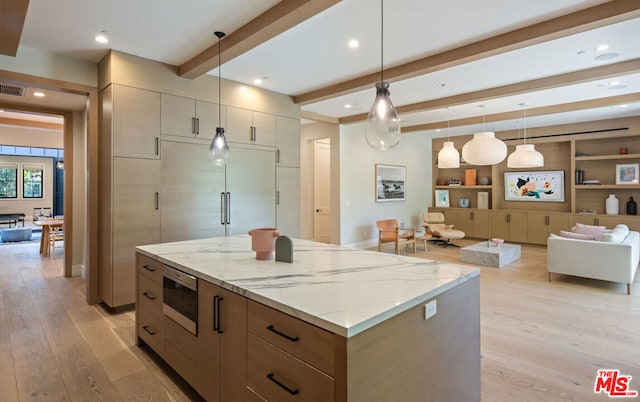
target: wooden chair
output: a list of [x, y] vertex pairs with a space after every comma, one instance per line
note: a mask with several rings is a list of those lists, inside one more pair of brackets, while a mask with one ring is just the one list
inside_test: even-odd
[[395, 243], [395, 253], [399, 255], [399, 250], [400, 244], [404, 244], [405, 246], [412, 245], [413, 247], [413, 253], [416, 253], [416, 238], [415, 229], [413, 228], [408, 229], [400, 228], [396, 219], [389, 219], [383, 220], [376, 221], [376, 225], [379, 231], [378, 251], [381, 251], [382, 244], [387, 243]]
[[60, 226], [49, 226], [49, 250], [50, 248], [49, 254], [51, 258], [55, 258], [55, 253], [56, 255], [55, 249], [65, 247], [59, 243], [64, 241], [64, 237], [63, 228]]

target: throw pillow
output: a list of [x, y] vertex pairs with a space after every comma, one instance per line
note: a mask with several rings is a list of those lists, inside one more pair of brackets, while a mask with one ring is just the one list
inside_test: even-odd
[[583, 234], [574, 232], [564, 231], [560, 231], [560, 236], [562, 237], [581, 240], [595, 240], [595, 236], [591, 234]]
[[577, 224], [572, 232], [587, 235], [591, 235], [596, 239], [594, 240], [599, 240], [600, 236], [605, 232], [606, 228], [605, 226], [599, 226], [587, 225], [579, 223], [575, 223]]

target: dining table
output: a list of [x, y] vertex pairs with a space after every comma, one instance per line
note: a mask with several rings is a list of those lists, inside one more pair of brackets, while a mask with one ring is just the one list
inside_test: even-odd
[[49, 237], [50, 227], [61, 227], [65, 224], [63, 219], [45, 219], [43, 220], [32, 221], [34, 225], [42, 227], [42, 232], [40, 246], [40, 253], [44, 256], [48, 256], [50, 247], [49, 246], [50, 239]]

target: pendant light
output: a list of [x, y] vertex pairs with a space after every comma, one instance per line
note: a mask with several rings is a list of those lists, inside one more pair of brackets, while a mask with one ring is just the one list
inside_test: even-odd
[[542, 154], [535, 150], [534, 144], [526, 144], [526, 137], [527, 132], [526, 123], [526, 110], [523, 110], [524, 129], [523, 144], [517, 145], [515, 151], [507, 158], [507, 166], [510, 168], [523, 168], [540, 167], [544, 166], [544, 158]]
[[381, 0], [381, 61], [380, 82], [375, 84], [376, 94], [372, 107], [368, 115], [365, 136], [367, 143], [372, 147], [379, 150], [387, 150], [396, 146], [400, 140], [401, 134], [398, 116], [396, 111], [390, 99], [389, 83], [384, 81], [383, 72], [383, 66], [384, 56], [383, 49], [384, 27], [384, 9], [383, 0]]
[[[223, 127], [217, 127], [215, 135], [209, 147], [209, 155], [215, 165], [220, 166], [225, 165], [228, 158], [229, 150], [228, 143], [225, 137]], [[221, 105], [222, 105], [221, 92], [221, 47], [220, 41], [226, 34], [216, 30], [215, 34], [218, 38], [218, 60], [219, 64], [218, 71], [218, 87], [219, 121], [219, 125], [222, 126], [222, 122]]]
[[447, 124], [447, 141], [443, 143], [443, 148], [439, 151], [438, 156], [438, 168], [459, 168], [460, 164], [460, 154], [454, 146], [454, 142], [450, 141], [449, 135], [450, 123], [448, 119]]
[[[464, 144], [462, 151], [462, 157], [464, 161], [472, 165], [491, 165], [500, 163], [507, 157], [507, 147], [504, 142], [496, 138], [494, 132], [484, 131], [483, 132], [475, 133], [472, 140]], [[483, 130], [485, 123], [483, 115]]]

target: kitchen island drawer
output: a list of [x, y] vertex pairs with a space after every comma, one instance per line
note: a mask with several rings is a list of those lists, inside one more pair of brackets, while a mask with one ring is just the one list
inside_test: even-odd
[[334, 364], [335, 358], [334, 345], [335, 339], [332, 333], [269, 307], [253, 301], [248, 301], [248, 331], [293, 355], [311, 365], [332, 376], [335, 372]]
[[137, 321], [138, 337], [144, 341], [149, 346], [159, 355], [162, 356], [164, 349], [164, 339], [163, 316], [153, 313], [147, 309], [138, 305], [137, 308], [139, 309]]
[[154, 281], [145, 276], [139, 275], [138, 278], [138, 308], [145, 309], [151, 313], [161, 317], [162, 315], [162, 284]]
[[160, 262], [139, 253], [137, 253], [137, 264], [139, 272], [144, 276], [158, 283], [162, 284], [163, 269], [164, 265]]
[[249, 333], [247, 340], [248, 352], [247, 365], [248, 369], [247, 376], [247, 385], [264, 399], [268, 401], [281, 401], [322, 402], [334, 400], [334, 379], [331, 377], [258, 337]]

